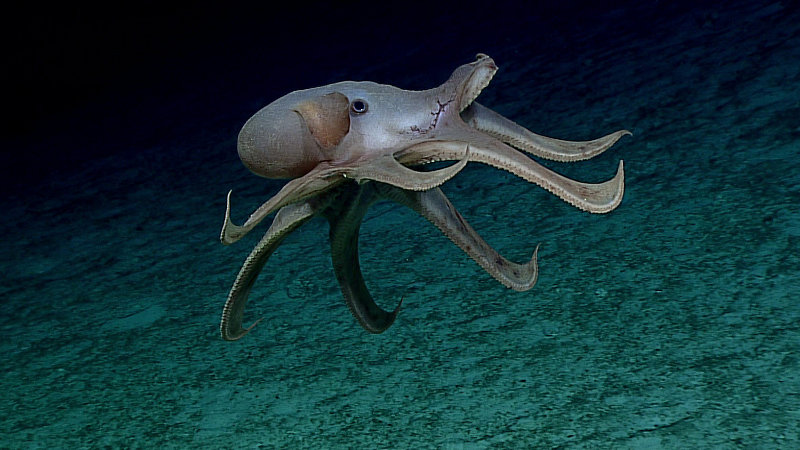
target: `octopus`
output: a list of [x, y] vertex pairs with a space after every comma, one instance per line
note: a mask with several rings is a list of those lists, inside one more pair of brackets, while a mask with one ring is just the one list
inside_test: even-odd
[[[391, 326], [399, 312], [402, 298], [393, 312], [378, 307], [367, 288], [361, 271], [358, 250], [359, 228], [369, 208], [377, 201], [390, 200], [408, 207], [428, 220], [500, 283], [516, 291], [530, 290], [538, 280], [537, 247], [528, 263], [515, 263], [503, 257], [480, 237], [451, 203], [439, 187], [459, 173], [468, 162], [480, 162], [506, 171], [539, 186], [577, 208], [590, 213], [606, 213], [615, 209], [622, 200], [624, 189], [623, 161], [619, 162], [615, 177], [600, 183], [584, 183], [562, 176], [535, 161], [525, 153], [544, 159], [565, 162], [585, 160], [601, 154], [629, 132], [624, 129], [590, 141], [566, 141], [538, 135], [475, 101], [497, 71], [494, 60], [482, 53], [472, 62], [459, 66], [443, 84], [430, 90], [412, 91], [378, 83], [346, 81], [289, 93], [255, 113], [245, 124], [238, 135], [237, 150], [242, 163], [258, 177], [290, 180], [272, 197], [255, 210], [241, 226], [231, 221], [231, 191], [227, 196], [227, 205], [220, 240], [226, 246], [239, 240], [274, 212], [272, 223], [246, 259], [235, 280], [223, 309], [220, 327], [222, 339], [232, 342], [245, 336], [261, 319], [243, 328], [244, 310], [254, 282], [273, 252], [289, 234], [317, 215], [328, 219], [332, 264], [346, 304], [358, 323], [369, 333], [381, 333]], [[427, 166], [442, 161], [455, 162], [441, 168]]]

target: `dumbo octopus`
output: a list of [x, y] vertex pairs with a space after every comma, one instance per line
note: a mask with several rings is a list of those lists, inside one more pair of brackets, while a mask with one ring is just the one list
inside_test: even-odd
[[[492, 58], [479, 53], [475, 61], [458, 67], [441, 87], [420, 91], [410, 91], [371, 82], [346, 81], [287, 94], [255, 113], [239, 132], [237, 147], [240, 159], [248, 169], [261, 177], [291, 179], [279, 192], [259, 207], [241, 227], [230, 220], [230, 191], [227, 197], [226, 215], [220, 239], [226, 246], [239, 240], [270, 214], [277, 211], [271, 225], [244, 262], [225, 303], [220, 326], [222, 339], [230, 341], [244, 337], [259, 321], [243, 329], [244, 310], [251, 288], [267, 260], [288, 234], [318, 214], [328, 219], [333, 268], [350, 311], [364, 329], [372, 333], [382, 333], [394, 322], [401, 305], [389, 313], [378, 306], [368, 291], [360, 269], [358, 243], [360, 225], [370, 205], [385, 198], [411, 208], [431, 222], [500, 283], [518, 292], [533, 288], [538, 276], [537, 247], [530, 261], [522, 265], [503, 258], [474, 231], [439, 188], [472, 161], [503, 169], [543, 188], [577, 208], [593, 213], [608, 213], [620, 204], [625, 186], [622, 160], [613, 179], [597, 184], [582, 183], [557, 174], [534, 161], [521, 151], [546, 159], [564, 162], [583, 161], [602, 153], [630, 131], [621, 130], [591, 141], [565, 141], [538, 135], [474, 101], [498, 70]], [[458, 161], [448, 167], [427, 171], [416, 170], [421, 166], [441, 161]]]

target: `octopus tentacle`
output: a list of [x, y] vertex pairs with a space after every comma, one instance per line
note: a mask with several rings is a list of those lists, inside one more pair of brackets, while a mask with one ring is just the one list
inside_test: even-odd
[[394, 311], [390, 312], [384, 310], [377, 305], [366, 287], [360, 267], [358, 252], [358, 239], [361, 222], [370, 205], [377, 199], [374, 186], [366, 186], [356, 191], [351, 190], [339, 200], [341, 207], [327, 209], [325, 215], [330, 223], [330, 231], [331, 253], [334, 270], [346, 303], [352, 314], [363, 328], [370, 333], [381, 333], [391, 326], [400, 310], [402, 298]]
[[461, 114], [464, 121], [476, 129], [486, 133], [514, 147], [545, 159], [563, 162], [571, 162], [589, 159], [598, 155], [608, 149], [623, 136], [633, 134], [627, 130], [620, 130], [600, 138], [588, 141], [569, 141], [552, 138], [536, 134], [496, 112], [477, 103], [473, 104]]
[[466, 221], [441, 190], [437, 188], [422, 192], [414, 192], [404, 191], [388, 185], [380, 185], [379, 189], [382, 196], [409, 207], [424, 217], [432, 223], [491, 275], [505, 286], [517, 291], [525, 291], [531, 289], [536, 283], [538, 276], [537, 254], [539, 246], [537, 246], [530, 261], [524, 264], [518, 264], [506, 259], [487, 243], [480, 236]]
[[[508, 171], [530, 182], [537, 184], [575, 207], [593, 213], [608, 213], [620, 204], [624, 191], [624, 178], [623, 161], [619, 163], [616, 175], [611, 179], [601, 183], [585, 183], [570, 179], [550, 170], [513, 148], [497, 140], [473, 131], [476, 136], [461, 136], [470, 140], [470, 160], [479, 162]], [[452, 160], [463, 158], [463, 142], [450, 140], [427, 141], [412, 147], [408, 151], [398, 154], [398, 160], [411, 164], [417, 161]]]
[[226, 300], [220, 325], [220, 330], [222, 338], [227, 341], [238, 340], [244, 336], [263, 319], [259, 319], [247, 328], [242, 327], [244, 310], [251, 289], [257, 277], [267, 260], [287, 235], [318, 213], [322, 205], [308, 202], [289, 204], [278, 211], [270, 227], [248, 256], [239, 272]]
[[405, 166], [396, 160], [392, 155], [376, 158], [369, 164], [359, 167], [347, 174], [347, 178], [352, 178], [359, 182], [366, 180], [373, 180], [405, 189], [416, 191], [427, 190], [441, 185], [453, 177], [465, 167], [469, 160], [470, 151], [468, 145], [462, 145], [461, 156], [459, 162], [448, 167], [428, 172], [416, 171]]
[[225, 221], [220, 236], [221, 242], [226, 245], [236, 242], [248, 233], [271, 213], [289, 204], [297, 202], [328, 190], [345, 180], [342, 175], [347, 168], [333, 167], [326, 164], [320, 164], [304, 176], [291, 180], [276, 194], [254, 211], [243, 225], [239, 226], [232, 222], [230, 216], [230, 199], [232, 191], [228, 192]]
[[416, 171], [402, 165], [390, 155], [386, 155], [365, 161], [343, 165], [331, 166], [327, 163], [321, 163], [306, 175], [289, 181], [278, 193], [254, 211], [242, 226], [234, 224], [230, 217], [230, 199], [232, 191], [228, 192], [225, 220], [220, 237], [221, 242], [226, 245], [232, 244], [242, 238], [272, 212], [284, 206], [319, 194], [332, 188], [347, 178], [353, 179], [360, 183], [368, 180], [372, 180], [394, 185], [404, 189], [417, 190], [424, 190], [441, 185], [450, 179], [465, 167], [469, 159], [469, 146], [460, 152], [461, 156], [459, 162], [443, 169], [427, 172]]

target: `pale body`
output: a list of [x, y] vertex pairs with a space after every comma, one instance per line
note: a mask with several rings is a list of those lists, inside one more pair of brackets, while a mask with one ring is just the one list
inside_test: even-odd
[[[220, 332], [225, 340], [238, 340], [254, 327], [242, 328], [244, 308], [257, 274], [286, 235], [317, 214], [326, 217], [330, 223], [333, 267], [348, 306], [363, 328], [379, 334], [392, 324], [400, 308], [388, 313], [375, 304], [362, 279], [358, 257], [358, 233], [363, 216], [374, 201], [388, 199], [404, 204], [428, 219], [502, 284], [521, 292], [534, 286], [538, 273], [536, 252], [526, 265], [507, 261], [479, 237], [437, 187], [453, 177], [471, 160], [501, 168], [539, 185], [578, 208], [594, 213], [606, 213], [619, 206], [625, 186], [621, 160], [615, 177], [600, 184], [581, 183], [562, 176], [535, 162], [519, 150], [547, 159], [567, 162], [587, 159], [602, 153], [629, 131], [622, 130], [592, 141], [565, 141], [537, 135], [474, 101], [498, 69], [491, 58], [480, 53], [475, 62], [460, 66], [442, 86], [424, 91], [410, 91], [376, 83], [348, 81], [290, 93], [271, 103], [248, 120], [239, 135], [238, 152], [245, 165], [257, 175], [272, 178], [292, 178], [282, 189], [253, 213], [241, 227], [230, 221], [230, 193], [221, 239], [226, 245], [237, 241], [271, 213], [278, 211], [272, 224], [243, 265], [225, 304]], [[443, 169], [425, 172], [413, 169], [428, 163], [447, 160], [459, 162]]]

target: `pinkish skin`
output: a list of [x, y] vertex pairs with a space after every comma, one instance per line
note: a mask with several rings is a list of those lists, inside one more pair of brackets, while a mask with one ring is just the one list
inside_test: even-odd
[[[508, 261], [491, 248], [466, 222], [438, 187], [457, 174], [471, 160], [503, 169], [540, 186], [579, 209], [594, 213], [606, 213], [619, 206], [625, 189], [622, 160], [613, 179], [597, 184], [582, 183], [562, 176], [533, 161], [525, 152], [541, 158], [567, 162], [589, 159], [605, 151], [629, 131], [621, 130], [591, 141], [565, 141], [538, 135], [474, 101], [498, 70], [492, 58], [479, 53], [475, 61], [458, 67], [446, 82], [437, 88], [421, 91], [410, 91], [376, 83], [347, 81], [289, 93], [257, 112], [243, 127], [238, 138], [238, 153], [246, 167], [259, 176], [291, 179], [275, 196], [260, 206], [241, 227], [230, 220], [230, 192], [220, 241], [227, 245], [240, 239], [271, 213], [278, 211], [268, 231], [247, 258], [228, 296], [221, 323], [222, 339], [239, 340], [258, 323], [242, 328], [244, 310], [253, 282], [271, 254], [287, 234], [318, 214], [330, 220], [333, 265], [347, 305], [363, 329], [380, 334], [394, 322], [400, 306], [390, 313], [377, 306], [366, 288], [359, 266], [357, 243], [361, 220], [372, 203], [385, 198], [406, 205], [430, 221], [496, 279], [513, 290], [525, 291], [534, 286], [538, 273], [535, 251], [531, 260], [523, 265]], [[458, 161], [446, 168], [424, 172], [412, 168], [439, 161]]]

